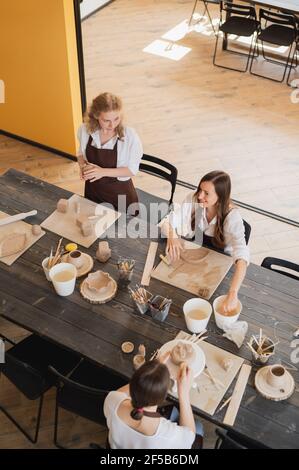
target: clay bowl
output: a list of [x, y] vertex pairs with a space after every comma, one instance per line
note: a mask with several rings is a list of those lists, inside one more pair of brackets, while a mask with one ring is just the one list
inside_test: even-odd
[[114, 283], [112, 279], [108, 273], [104, 273], [103, 271], [95, 271], [97, 272], [90, 273], [87, 278], [86, 281], [87, 288], [93, 293], [97, 295], [102, 295], [100, 296], [108, 295], [114, 288]]

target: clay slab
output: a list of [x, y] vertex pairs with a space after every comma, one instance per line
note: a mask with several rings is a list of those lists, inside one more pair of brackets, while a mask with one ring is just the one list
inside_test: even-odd
[[[78, 195], [74, 194], [69, 200], [69, 208], [67, 213], [61, 213], [56, 210], [42, 223], [42, 227], [78, 244], [87, 248], [89, 248], [94, 242], [99, 237], [120, 217], [120, 213], [104, 206], [93, 202]], [[76, 222], [78, 216], [77, 211], [78, 203], [80, 208], [80, 216], [86, 217], [98, 215], [98, 214], [103, 216], [91, 221], [95, 229], [91, 235], [84, 237]]]
[[[32, 235], [32, 225], [23, 221], [18, 221], [7, 225], [0, 226], [0, 238], [1, 240], [5, 237], [11, 234], [16, 233], [26, 233], [27, 237], [26, 242], [24, 249], [14, 254], [1, 258], [0, 257], [0, 261], [9, 266], [13, 264], [13, 262], [17, 259], [29, 248], [45, 234], [44, 230], [38, 235]], [[0, 219], [9, 216], [5, 212], [0, 211]]]
[[[193, 387], [190, 392], [190, 397], [192, 405], [211, 415], [213, 415], [221, 402], [226, 392], [230, 386], [242, 365], [244, 361], [244, 359], [215, 346], [202, 340], [199, 344], [205, 355], [207, 367], [214, 377], [220, 381], [224, 386], [216, 387], [210, 379], [210, 378], [203, 373], [198, 376], [194, 379]], [[226, 371], [223, 367], [223, 359], [231, 360], [231, 365], [230, 369]], [[175, 339], [186, 338], [186, 333], [181, 331]], [[175, 393], [171, 392], [172, 395], [177, 396]]]
[[228, 256], [206, 248], [202, 248], [205, 256], [201, 257], [198, 245], [191, 242], [185, 242], [185, 247], [189, 250], [193, 248], [201, 261], [195, 263], [193, 258], [192, 264], [181, 259], [172, 265], [167, 266], [162, 260], [150, 276], [171, 285], [179, 288], [198, 296], [208, 299], [212, 296], [216, 289], [227, 273], [232, 265], [232, 257]]

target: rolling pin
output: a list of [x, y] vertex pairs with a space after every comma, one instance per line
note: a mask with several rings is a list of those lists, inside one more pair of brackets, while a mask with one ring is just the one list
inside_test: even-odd
[[22, 220], [28, 217], [33, 216], [37, 214], [37, 210], [32, 210], [32, 211], [24, 213], [20, 213], [12, 216], [10, 216], [0, 219], [0, 226], [6, 225], [17, 221]]

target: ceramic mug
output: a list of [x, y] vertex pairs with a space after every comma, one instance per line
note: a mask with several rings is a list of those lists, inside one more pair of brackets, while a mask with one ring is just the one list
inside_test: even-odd
[[241, 313], [242, 309], [242, 305], [240, 301], [238, 299], [238, 305], [236, 311], [233, 315], [223, 315], [220, 311], [221, 306], [226, 296], [227, 295], [223, 295], [216, 298], [213, 303], [213, 307], [215, 318], [216, 323], [218, 327], [224, 330], [224, 327], [228, 327], [230, 326], [237, 321]]
[[75, 286], [77, 271], [76, 267], [72, 264], [68, 263], [61, 263], [56, 265], [50, 269], [49, 276], [52, 282], [54, 287], [57, 294], [61, 296], [67, 296], [72, 294], [74, 290]]
[[274, 365], [272, 365], [268, 370], [266, 379], [268, 384], [272, 387], [277, 389], [284, 385], [285, 380], [286, 376], [286, 370], [282, 365], [278, 364]]
[[75, 251], [71, 251], [68, 256], [68, 263], [70, 263], [74, 265], [77, 269], [79, 269], [83, 266], [84, 262], [83, 255], [82, 257], [82, 252], [78, 250], [73, 250]]
[[207, 301], [203, 299], [197, 298], [192, 298], [187, 301], [183, 306], [183, 310], [187, 327], [190, 332], [195, 333], [199, 333], [206, 329], [208, 323], [212, 312], [212, 308], [211, 304]]

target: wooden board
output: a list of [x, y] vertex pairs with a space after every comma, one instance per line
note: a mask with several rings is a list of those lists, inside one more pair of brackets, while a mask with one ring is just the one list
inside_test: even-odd
[[150, 280], [151, 275], [154, 263], [157, 250], [158, 246], [158, 242], [151, 242], [149, 248], [143, 273], [141, 283], [141, 285], [145, 286], [149, 286]]
[[223, 423], [232, 426], [234, 424], [240, 405], [247, 383], [251, 370], [251, 365], [243, 364], [235, 386], [233, 393], [232, 398], [229, 404]]
[[[110, 226], [114, 224], [116, 220], [120, 217], [120, 213], [104, 206], [88, 200], [78, 195], [74, 195], [68, 199], [69, 203], [69, 210], [65, 213], [61, 213], [56, 210], [42, 223], [42, 227], [55, 233], [84, 247], [89, 248], [94, 243], [96, 239], [103, 235]], [[76, 224], [76, 220], [78, 216], [76, 212], [77, 204], [80, 204], [80, 215], [92, 216], [101, 214], [104, 215], [95, 221], [94, 222], [94, 232], [92, 235], [85, 237], [82, 235], [81, 230]]]
[[[27, 223], [23, 221], [18, 221], [7, 225], [0, 226], [0, 240], [9, 235], [15, 233], [27, 233], [27, 241], [26, 245], [24, 249], [14, 254], [0, 258], [0, 261], [9, 266], [13, 264], [16, 259], [17, 259], [29, 248], [45, 234], [43, 230], [40, 235], [36, 236], [32, 234], [32, 225]], [[4, 212], [0, 211], [0, 219], [9, 216]]]
[[[224, 386], [216, 386], [210, 378], [204, 373], [201, 374], [194, 380], [193, 387], [190, 392], [191, 405], [211, 415], [214, 414], [229, 387], [233, 381], [244, 361], [244, 359], [204, 341], [202, 341], [198, 344], [205, 354], [207, 367], [215, 379], [219, 380]], [[232, 367], [227, 371], [223, 368], [222, 361], [228, 359], [232, 361]], [[186, 333], [182, 331], [177, 335], [176, 339], [186, 338]]]
[[[152, 274], [152, 277], [169, 284], [206, 299], [210, 298], [231, 267], [233, 261], [231, 257], [217, 252], [213, 250], [208, 250], [208, 255], [203, 258], [200, 262], [195, 264], [180, 260], [168, 267], [162, 260]], [[190, 242], [185, 242], [185, 248], [198, 251], [199, 248], [197, 244]], [[202, 249], [207, 251], [207, 248]]]

